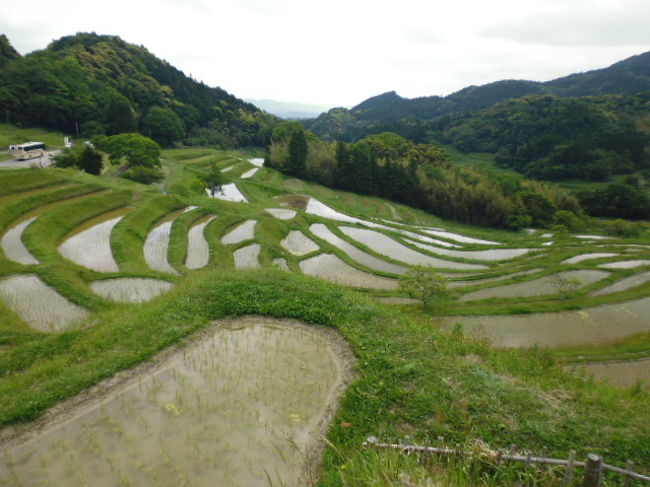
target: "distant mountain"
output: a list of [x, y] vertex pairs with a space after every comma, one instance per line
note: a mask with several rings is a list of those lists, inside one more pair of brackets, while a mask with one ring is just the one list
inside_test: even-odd
[[[405, 125], [416, 123], [412, 120], [430, 120], [444, 115], [487, 108], [504, 101], [528, 95], [543, 94], [551, 94], [564, 97], [575, 96], [593, 96], [609, 94], [628, 95], [650, 90], [650, 51], [624, 60], [607, 68], [570, 75], [547, 82], [539, 82], [523, 80], [503, 80], [479, 86], [470, 86], [444, 97], [436, 96], [409, 99], [401, 97], [394, 91], [371, 97], [343, 114], [339, 108], [331, 110], [310, 121], [305, 121], [305, 126], [321, 137], [328, 139], [355, 140], [368, 134], [389, 129], [400, 120]], [[335, 130], [329, 131], [332, 126]]]
[[210, 87], [187, 76], [167, 62], [156, 57], [144, 47], [130, 44], [115, 36], [98, 35], [93, 33], [81, 33], [54, 41], [44, 49], [20, 57], [4, 36], [0, 37], [0, 109], [3, 114], [8, 109], [11, 119], [23, 125], [36, 125], [87, 136], [134, 131], [138, 130], [167, 145], [180, 139], [203, 144], [226, 146], [251, 145], [264, 145], [277, 119], [218, 87]]
[[284, 119], [307, 119], [316, 117], [330, 108], [329, 106], [291, 102], [286, 102], [267, 99], [247, 99], [245, 100], [259, 108]]

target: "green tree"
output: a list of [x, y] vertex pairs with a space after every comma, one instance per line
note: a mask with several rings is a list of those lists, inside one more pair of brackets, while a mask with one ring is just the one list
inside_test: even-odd
[[65, 168], [75, 167], [87, 173], [97, 175], [101, 174], [103, 166], [103, 158], [101, 153], [89, 145], [82, 145], [70, 148], [66, 148], [58, 155], [54, 159], [54, 163], [56, 167]]
[[204, 188], [208, 190], [212, 198], [214, 198], [218, 192], [221, 192], [225, 179], [221, 171], [217, 169], [216, 165], [213, 163], [210, 170], [207, 174], [200, 177], [200, 179], [204, 185]]
[[115, 94], [109, 98], [107, 107], [104, 115], [107, 132], [110, 135], [133, 132], [136, 130], [136, 125], [135, 114], [128, 100], [123, 95]]
[[154, 106], [149, 111], [143, 121], [143, 131], [149, 135], [154, 140], [162, 146], [169, 146], [175, 141], [182, 139], [185, 134], [185, 128], [183, 122], [179, 116], [170, 109]]
[[399, 278], [398, 290], [408, 295], [409, 297], [420, 300], [425, 308], [429, 308], [435, 303], [439, 308], [450, 296], [450, 292], [447, 285], [447, 279], [432, 268], [421, 266], [415, 266]]
[[301, 128], [301, 130], [294, 132], [289, 139], [289, 146], [288, 148], [289, 152], [288, 169], [290, 173], [297, 177], [304, 177], [305, 171], [305, 165], [307, 158], [307, 142], [304, 131]]
[[135, 166], [140, 166], [149, 167], [160, 166], [160, 162], [159, 158], [161, 149], [157, 143], [149, 138], [136, 133], [126, 133], [98, 139], [99, 148], [108, 154], [112, 164], [125, 164], [130, 167]]

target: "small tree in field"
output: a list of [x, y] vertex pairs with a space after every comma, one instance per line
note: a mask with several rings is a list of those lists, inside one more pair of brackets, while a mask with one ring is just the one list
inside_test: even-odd
[[434, 304], [439, 305], [448, 299], [450, 294], [447, 284], [447, 279], [438, 273], [432, 268], [420, 266], [414, 266], [399, 279], [398, 290], [407, 294], [409, 297], [421, 300], [424, 308], [429, 308]]
[[210, 196], [214, 198], [218, 192], [222, 192], [222, 186], [225, 181], [225, 179], [221, 172], [217, 168], [215, 164], [212, 164], [211, 167], [210, 172], [205, 175], [201, 176], [200, 178], [206, 189], [210, 192]]

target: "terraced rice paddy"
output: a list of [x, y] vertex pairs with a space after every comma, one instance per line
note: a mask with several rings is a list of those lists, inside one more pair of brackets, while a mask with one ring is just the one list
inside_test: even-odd
[[289, 220], [293, 219], [296, 215], [296, 211], [288, 209], [282, 208], [267, 208], [264, 210], [276, 218], [283, 220]]
[[259, 256], [261, 248], [260, 244], [255, 243], [238, 249], [234, 252], [235, 266], [238, 269], [253, 269], [260, 268], [259, 260]]
[[185, 266], [189, 269], [193, 270], [205, 267], [209, 261], [210, 251], [208, 242], [206, 239], [204, 234], [205, 228], [216, 216], [211, 216], [206, 220], [193, 226], [188, 233], [188, 245]]
[[447, 317], [444, 321], [450, 329], [457, 322], [463, 323], [463, 330], [472, 337], [488, 340], [492, 345], [503, 348], [528, 348], [536, 345], [542, 347], [566, 347], [592, 345], [605, 343], [639, 333], [650, 332], [650, 297], [617, 304], [608, 304], [576, 311], [545, 313], [535, 313], [523, 315], [471, 316], [461, 316]]
[[316, 243], [307, 237], [300, 231], [295, 230], [288, 233], [288, 234], [281, 242], [282, 247], [284, 248], [294, 255], [301, 256], [319, 250], [320, 248]]
[[646, 266], [650, 265], [650, 260], [643, 259], [641, 260], [633, 260], [614, 262], [600, 264], [599, 267], [607, 269], [632, 269], [636, 267]]
[[173, 284], [169, 282], [161, 280], [148, 278], [117, 278], [94, 281], [90, 283], [91, 289], [98, 295], [112, 301], [124, 303], [139, 303], [148, 301], [162, 294], [167, 292], [173, 288]]
[[108, 395], [95, 400], [60, 424], [53, 424], [27, 441], [9, 446], [0, 457], [0, 484], [5, 485], [92, 485], [96, 487], [122, 485], [260, 486], [277, 485], [301, 487], [308, 484], [317, 467], [314, 457], [335, 403], [349, 379], [349, 351], [342, 351], [343, 344], [329, 332], [291, 322], [285, 323], [272, 319], [256, 318], [224, 324], [198, 342], [160, 361], [153, 371], [126, 379]]
[[31, 253], [24, 244], [22, 240], [22, 235], [26, 227], [30, 225], [37, 217], [35, 216], [20, 223], [9, 229], [2, 237], [0, 241], [0, 245], [6, 257], [10, 260], [25, 265], [38, 264], [39, 262]]
[[174, 220], [164, 222], [155, 227], [147, 236], [144, 246], [144, 256], [148, 266], [152, 269], [162, 272], [173, 274], [179, 274], [177, 270], [169, 264], [167, 257], [171, 227]]
[[625, 291], [642, 285], [650, 281], [650, 271], [638, 274], [620, 280], [611, 285], [591, 293], [591, 296], [600, 296]]
[[221, 200], [235, 202], [248, 202], [247, 198], [245, 197], [234, 183], [229, 183], [222, 186], [220, 193], [218, 190], [213, 196], [208, 188], [206, 191], [209, 197], [213, 197]]
[[64, 257], [81, 266], [100, 272], [118, 272], [119, 268], [113, 256], [110, 240], [110, 235], [115, 225], [122, 219], [129, 209], [122, 209], [99, 217], [88, 222], [79, 228], [59, 246], [58, 250]]
[[495, 249], [471, 251], [455, 250], [442, 249], [421, 243], [416, 241], [411, 240], [408, 242], [415, 246], [432, 253], [457, 258], [472, 260], [497, 261], [511, 260], [529, 253], [534, 252], [539, 249], [530, 248], [510, 249]]
[[391, 263], [371, 255], [359, 249], [336, 235], [323, 224], [312, 224], [309, 229], [315, 235], [333, 245], [347, 254], [354, 260], [366, 266], [376, 270], [400, 275], [404, 274], [408, 269], [406, 267]]
[[638, 385], [645, 389], [650, 388], [650, 359], [640, 359], [642, 360], [596, 363], [586, 364], [583, 366], [572, 366], [568, 367], [575, 372], [583, 373], [587, 376], [590, 376], [597, 380], [606, 382], [616, 387], [625, 389], [635, 387]]
[[255, 238], [255, 227], [257, 223], [257, 220], [247, 220], [230, 231], [223, 236], [220, 243], [227, 244], [234, 244]]
[[567, 259], [561, 262], [563, 264], [576, 264], [588, 260], [594, 259], [609, 258], [618, 256], [621, 254], [613, 253], [589, 253], [585, 254], [581, 254]]
[[461, 263], [434, 258], [411, 249], [403, 245], [389, 237], [377, 231], [343, 226], [339, 229], [347, 236], [365, 245], [376, 253], [387, 256], [410, 265], [420, 265], [443, 269], [473, 270], [486, 269], [487, 266], [476, 264]]
[[26, 274], [28, 275], [15, 275], [0, 279], [0, 298], [9, 308], [34, 329], [45, 332], [62, 331], [79, 321], [84, 319], [88, 314], [86, 310], [73, 303], [46, 284], [36, 275]]
[[256, 167], [247, 171], [240, 176], [242, 180], [243, 179], [248, 179], [254, 176], [259, 170], [260, 169]]
[[380, 277], [356, 269], [349, 265], [333, 254], [322, 254], [317, 256], [307, 259], [301, 261], [299, 265], [302, 272], [310, 276], [317, 277], [342, 285], [361, 288], [389, 290], [396, 289], [397, 285], [397, 280]]
[[576, 287], [583, 287], [608, 277], [610, 273], [594, 270], [582, 270], [578, 271], [568, 271], [544, 277], [530, 281], [501, 286], [494, 287], [465, 294], [460, 301], [468, 301], [492, 298], [513, 298], [539, 296], [550, 294], [557, 294], [563, 292], [563, 284], [571, 280], [575, 279]]

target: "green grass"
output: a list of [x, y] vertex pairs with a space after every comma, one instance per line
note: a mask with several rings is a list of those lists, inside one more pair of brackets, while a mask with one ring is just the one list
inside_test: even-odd
[[0, 149], [6, 150], [9, 145], [18, 144], [31, 141], [36, 141], [45, 143], [48, 149], [61, 148], [64, 146], [64, 137], [66, 134], [45, 129], [37, 128], [20, 128], [14, 125], [8, 125], [4, 123], [0, 125]]
[[[393, 219], [384, 200], [335, 191], [305, 181], [300, 192], [285, 189], [286, 177], [266, 168], [250, 181], [235, 181], [252, 201], [245, 205], [210, 199], [191, 190], [191, 181], [215, 159], [225, 166], [243, 154], [196, 148], [164, 151], [170, 194], [160, 194], [159, 189], [107, 176], [99, 178], [68, 170], [0, 172], [0, 180], [18, 183], [0, 206], [0, 231], [34, 208], [73, 196], [86, 196], [61, 203], [36, 221], [24, 234], [24, 242], [44, 264], [26, 267], [0, 259], [3, 275], [32, 271], [71, 300], [92, 310], [87, 326], [53, 335], [34, 332], [0, 303], [0, 426], [34, 420], [49, 407], [124, 369], [128, 369], [172, 345], [180, 345], [195, 332], [219, 318], [244, 315], [287, 317], [336, 328], [350, 344], [357, 359], [358, 380], [349, 388], [329, 432], [322, 486], [425, 486], [433, 475], [441, 485], [555, 485], [554, 473], [485, 464], [453, 465], [363, 449], [360, 444], [371, 434], [383, 440], [431, 444], [441, 435], [451, 444], [474, 445], [480, 438], [495, 450], [516, 443], [522, 449], [547, 450], [547, 455], [566, 458], [570, 449], [603, 454], [608, 462], [623, 465], [627, 457], [636, 460], [639, 470], [650, 471], [650, 422], [647, 410], [650, 391], [620, 391], [565, 372], [562, 364], [585, 357], [596, 360], [650, 355], [650, 335], [638, 336], [598, 347], [556, 351], [503, 351], [463, 336], [460, 331], [443, 332], [437, 317], [415, 306], [393, 307], [378, 304], [367, 295], [298, 274], [270, 270], [235, 272], [231, 246], [221, 245], [220, 238], [232, 227], [248, 219], [258, 220], [255, 241], [262, 245], [260, 262], [267, 267], [275, 257], [284, 257], [295, 271], [300, 259], [287, 253], [279, 244], [290, 230], [299, 230], [357, 269], [373, 272], [309, 232], [310, 225], [323, 219], [301, 213], [288, 222], [272, 218], [263, 208], [279, 206], [273, 196], [290, 193], [311, 194], [333, 208], [357, 217]], [[193, 203], [201, 208], [178, 216], [171, 229], [169, 259], [184, 275], [163, 276], [177, 285], [173, 291], [148, 303], [134, 305], [112, 304], [89, 292], [89, 280], [122, 276], [164, 277], [146, 267], [142, 247], [150, 229], [172, 213]], [[121, 272], [108, 275], [89, 271], [63, 259], [55, 249], [62, 238], [85, 220], [126, 205], [135, 207], [116, 225], [110, 240]], [[650, 285], [615, 295], [589, 299], [583, 291], [567, 301], [553, 297], [491, 300], [450, 305], [445, 314], [491, 314], [572, 309], [648, 296]], [[562, 269], [595, 268], [598, 261], [572, 267], [559, 264], [565, 257], [583, 252], [586, 245], [561, 236], [559, 248], [539, 257], [524, 257], [479, 273], [493, 277], [536, 267], [545, 269], [536, 275], [464, 288], [461, 292], [531, 279]], [[445, 222], [421, 211], [391, 203], [405, 222], [431, 225], [515, 246], [531, 247], [539, 242], [535, 237]], [[210, 213], [217, 217], [205, 230], [211, 249], [209, 266], [205, 270], [188, 272], [184, 267], [188, 228]], [[331, 231], [351, 242], [330, 222], [326, 222]], [[612, 242], [649, 242], [647, 237]], [[612, 276], [623, 277], [636, 271], [617, 271]], [[643, 248], [634, 258], [648, 257], [649, 251]]]

